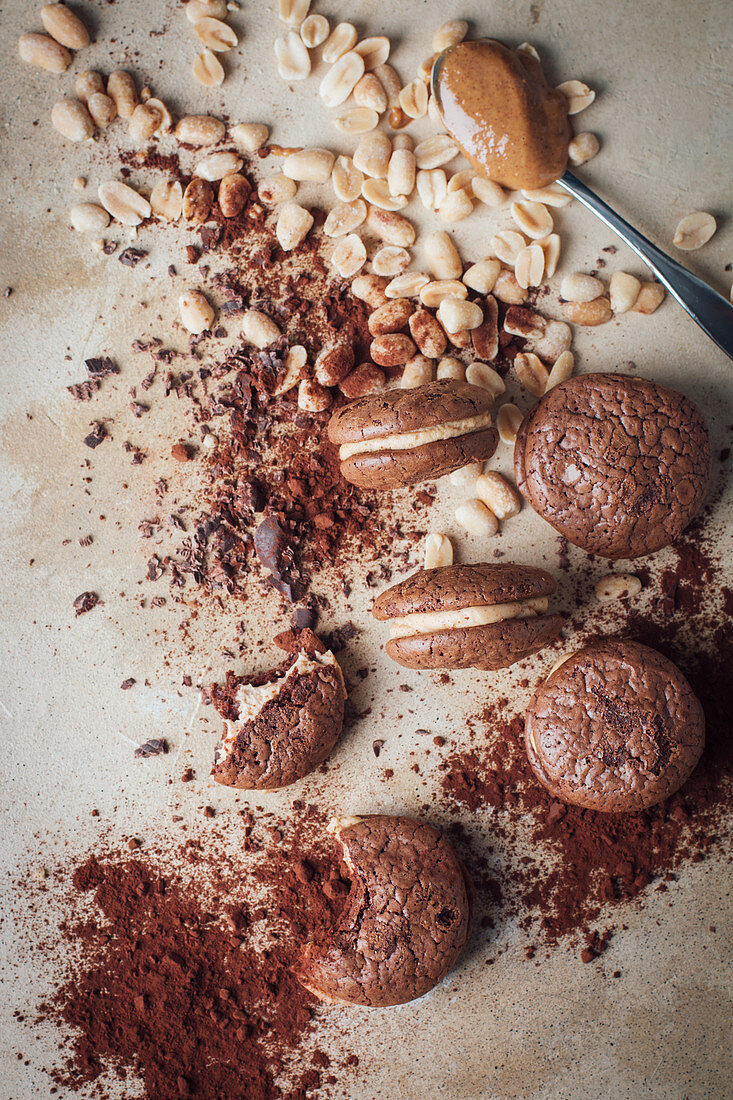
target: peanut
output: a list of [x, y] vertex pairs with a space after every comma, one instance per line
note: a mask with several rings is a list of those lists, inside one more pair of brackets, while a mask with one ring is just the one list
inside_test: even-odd
[[398, 333], [391, 333], [376, 337], [371, 343], [370, 352], [373, 361], [380, 366], [391, 368], [402, 366], [415, 354], [416, 348], [411, 338], [404, 334]]
[[340, 203], [331, 210], [325, 221], [323, 229], [325, 235], [332, 238], [338, 238], [351, 232], [365, 221], [367, 213], [366, 205], [361, 198], [349, 203]]
[[183, 190], [180, 182], [164, 180], [157, 183], [151, 193], [150, 202], [152, 213], [165, 220], [175, 222], [181, 217], [183, 204]]
[[425, 540], [424, 565], [425, 570], [449, 566], [453, 564], [453, 549], [449, 537], [437, 532], [428, 534]]
[[245, 340], [262, 350], [278, 340], [282, 334], [277, 324], [266, 314], [258, 310], [250, 309], [244, 313], [242, 320], [242, 332]]
[[182, 294], [179, 299], [179, 311], [182, 323], [187, 330], [194, 335], [198, 335], [210, 329], [214, 319], [215, 311], [202, 292], [198, 290], [191, 290]]
[[263, 124], [251, 123], [240, 123], [231, 128], [231, 137], [234, 142], [246, 152], [255, 152], [265, 145], [269, 136], [269, 130], [267, 126]]
[[90, 44], [90, 35], [85, 25], [78, 16], [62, 3], [46, 4], [41, 10], [41, 20], [46, 31], [57, 42], [70, 49], [78, 50], [83, 48]]
[[616, 314], [624, 313], [631, 309], [637, 300], [641, 286], [641, 281], [634, 276], [622, 271], [613, 273], [610, 282], [609, 289], [611, 310]]
[[416, 235], [414, 227], [408, 219], [395, 212], [381, 210], [377, 208], [371, 208], [368, 213], [367, 222], [368, 228], [379, 238], [389, 244], [401, 247], [409, 247], [414, 243]]
[[220, 209], [223, 215], [228, 218], [236, 217], [241, 212], [249, 197], [251, 189], [249, 182], [245, 177], [238, 173], [229, 173], [222, 178], [219, 186], [218, 199]]
[[358, 105], [375, 111], [378, 115], [387, 110], [388, 103], [386, 91], [377, 76], [372, 72], [367, 72], [357, 83], [353, 92], [354, 100]]
[[490, 471], [479, 476], [476, 481], [475, 488], [476, 495], [492, 511], [496, 518], [502, 521], [516, 515], [520, 512], [522, 504], [520, 495], [497, 471]]
[[561, 283], [560, 290], [561, 297], [567, 301], [574, 302], [589, 302], [601, 296], [605, 290], [604, 284], [597, 277], [577, 272], [564, 277]]
[[546, 391], [549, 375], [547, 369], [536, 354], [529, 352], [521, 352], [515, 356], [513, 367], [520, 383], [535, 396], [542, 396]]
[[468, 383], [484, 389], [496, 398], [505, 391], [505, 384], [498, 372], [484, 362], [475, 362], [466, 367], [465, 378]]
[[72, 207], [70, 211], [70, 221], [75, 231], [80, 232], [99, 232], [108, 226], [110, 220], [108, 212], [100, 206], [92, 203], [81, 203]]
[[314, 220], [313, 215], [303, 207], [293, 202], [287, 202], [281, 206], [276, 227], [276, 235], [281, 247], [285, 251], [291, 251], [303, 241], [312, 227]]
[[318, 382], [303, 378], [298, 385], [298, 406], [301, 410], [311, 412], [324, 412], [333, 404], [333, 398], [329, 390], [322, 386]]
[[331, 33], [323, 48], [322, 57], [324, 62], [331, 65], [338, 61], [343, 55], [352, 50], [357, 40], [357, 31], [353, 25], [343, 21], [337, 25]]
[[339, 388], [347, 399], [351, 400], [377, 392], [384, 388], [386, 380], [384, 372], [370, 362], [358, 364], [339, 384]]
[[477, 499], [471, 499], [457, 506], [455, 513], [455, 517], [458, 523], [470, 534], [476, 537], [492, 537], [498, 532], [498, 521], [493, 512], [481, 501]]
[[374, 274], [358, 276], [351, 284], [351, 291], [354, 296], [363, 301], [374, 310], [388, 301], [385, 292], [388, 281], [385, 277]]
[[226, 132], [226, 127], [224, 123], [214, 117], [202, 115], [192, 115], [180, 119], [174, 131], [176, 138], [182, 143], [194, 146], [201, 146], [215, 144], [224, 139]]
[[457, 298], [447, 297], [442, 300], [438, 308], [437, 319], [448, 334], [452, 334], [476, 328], [483, 322], [483, 312], [480, 306], [475, 303]]
[[225, 76], [224, 68], [215, 53], [206, 48], [202, 53], [197, 56], [193, 63], [192, 70], [195, 79], [204, 87], [217, 87], [223, 83]]
[[307, 48], [311, 49], [316, 48], [324, 43], [328, 37], [330, 32], [330, 26], [327, 18], [319, 14], [310, 14], [303, 22], [300, 28], [300, 35], [303, 42]]
[[409, 265], [411, 261], [410, 253], [406, 249], [393, 246], [384, 246], [377, 251], [372, 260], [372, 268], [376, 274], [391, 277], [402, 273]]
[[711, 214], [701, 211], [696, 211], [682, 218], [676, 228], [673, 239], [673, 243], [677, 248], [687, 251], [695, 250], [701, 247], [711, 239], [716, 230], [716, 220]]
[[570, 164], [574, 166], [580, 166], [596, 156], [600, 149], [600, 144], [599, 140], [595, 134], [588, 132], [584, 132], [574, 136], [570, 142], [568, 149], [568, 156]]
[[275, 40], [274, 47], [277, 63], [278, 73], [281, 79], [288, 81], [298, 81], [307, 78], [311, 71], [311, 62], [308, 50], [300, 37], [296, 32], [291, 30], [283, 37], [279, 37]]
[[183, 195], [183, 215], [186, 221], [193, 225], [203, 224], [209, 216], [214, 200], [214, 192], [209, 182], [195, 176], [188, 184]]
[[433, 361], [423, 355], [419, 354], [409, 359], [406, 364], [400, 380], [400, 385], [402, 389], [416, 388], [427, 384], [434, 380]]
[[417, 167], [421, 170], [430, 170], [445, 165], [458, 155], [459, 149], [455, 141], [446, 134], [438, 134], [419, 143], [414, 151]]
[[328, 150], [321, 148], [310, 148], [288, 154], [283, 161], [283, 172], [286, 177], [296, 181], [305, 181], [323, 183], [329, 179], [334, 165], [334, 155]]
[[429, 267], [436, 280], [449, 280], [461, 278], [463, 267], [459, 254], [449, 234], [443, 231], [437, 231], [430, 234], [425, 241], [425, 252]]
[[563, 305], [563, 312], [568, 321], [580, 325], [593, 326], [605, 323], [613, 316], [609, 300], [604, 297], [598, 297], [591, 301], [579, 302], [568, 302]]
[[661, 284], [650, 281], [648, 282], [643, 282], [635, 303], [632, 307], [632, 311], [648, 315], [654, 312], [661, 304], [665, 296], [665, 292], [664, 288]]
[[428, 310], [419, 309], [409, 317], [409, 328], [413, 339], [422, 355], [432, 359], [440, 358], [446, 349], [447, 341], [445, 334], [441, 326], [434, 316]]
[[65, 71], [71, 63], [71, 55], [65, 47], [54, 39], [46, 35], [34, 33], [28, 33], [21, 36], [18, 42], [18, 50], [21, 60], [55, 74], [59, 74]]
[[549, 392], [555, 386], [571, 377], [574, 369], [574, 357], [571, 351], [563, 351], [556, 360], [549, 374], [545, 390], [545, 392]]
[[77, 98], [86, 104], [90, 96], [95, 93], [105, 93], [105, 87], [104, 80], [101, 74], [95, 71], [86, 70], [75, 75], [74, 88]]
[[462, 363], [459, 360], [452, 357], [445, 357], [440, 360], [437, 367], [437, 379], [442, 379], [447, 378], [459, 381], [466, 381], [466, 373]]
[[618, 573], [605, 576], [598, 581], [595, 586], [595, 595], [598, 600], [604, 602], [619, 599], [633, 598], [638, 595], [642, 588], [641, 580], [636, 575]]
[[346, 156], [339, 156], [333, 166], [331, 178], [333, 188], [337, 198], [344, 202], [352, 202], [360, 196], [364, 178], [363, 174], [355, 167], [351, 158]]
[[295, 198], [297, 190], [295, 182], [279, 174], [261, 181], [258, 188], [258, 196], [261, 202], [267, 205], [277, 205]]
[[359, 142], [353, 156], [354, 166], [365, 175], [373, 178], [386, 179], [390, 160], [392, 153], [392, 145], [388, 135], [380, 131], [365, 135]]
[[568, 114], [573, 115], [583, 110], [591, 104], [595, 98], [595, 92], [590, 89], [586, 84], [578, 80], [569, 80], [557, 86], [557, 90], [561, 92], [566, 98], [568, 102], [567, 104]]
[[79, 142], [91, 138], [94, 132], [94, 122], [87, 108], [81, 101], [74, 99], [66, 99], [60, 101], [53, 106], [51, 113], [51, 122], [55, 129], [70, 141]]
[[320, 96], [327, 108], [335, 108], [346, 101], [365, 72], [363, 57], [356, 54], [352, 49], [340, 56], [322, 80], [319, 91]]
[[239, 173], [243, 165], [242, 159], [232, 152], [215, 152], [198, 162], [194, 168], [194, 175], [210, 182], [221, 180], [226, 176]]
[[375, 130], [379, 122], [379, 116], [373, 109], [358, 106], [348, 108], [333, 119], [333, 126], [342, 133], [353, 135], [361, 135]]
[[114, 100], [110, 97], [103, 93], [95, 92], [90, 94], [87, 100], [87, 108], [96, 126], [102, 129], [106, 128], [117, 116], [117, 112]]
[[367, 259], [366, 247], [358, 235], [351, 233], [339, 240], [331, 255], [331, 262], [342, 278], [351, 278], [362, 268]]
[[390, 281], [385, 290], [386, 297], [391, 299], [415, 297], [420, 291], [429, 281], [428, 276], [421, 272], [406, 272], [396, 276]]
[[498, 259], [492, 259], [481, 260], [467, 269], [463, 274], [462, 279], [466, 286], [481, 294], [487, 294], [492, 291], [501, 271], [501, 265]]
[[369, 317], [368, 322], [369, 333], [374, 337], [386, 334], [399, 332], [406, 327], [413, 314], [413, 307], [407, 298], [396, 298], [377, 308]]
[[194, 23], [194, 33], [205, 49], [218, 53], [230, 50], [238, 45], [238, 37], [232, 28], [226, 23], [218, 19], [210, 17], [204, 17]]
[[339, 385], [352, 370], [354, 366], [354, 352], [350, 344], [342, 343], [321, 351], [316, 360], [314, 370], [316, 380], [323, 386], [332, 386]]
[[509, 403], [505, 403], [499, 409], [497, 413], [497, 428], [501, 441], [513, 447], [516, 442], [518, 432], [523, 420], [523, 415], [516, 405]]
[[133, 77], [127, 72], [119, 70], [110, 74], [107, 83], [107, 94], [114, 100], [119, 118], [128, 119], [132, 116], [135, 107], [140, 103]]

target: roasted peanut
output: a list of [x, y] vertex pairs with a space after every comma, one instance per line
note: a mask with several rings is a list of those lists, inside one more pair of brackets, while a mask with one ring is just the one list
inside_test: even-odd
[[242, 211], [250, 195], [251, 188], [248, 179], [236, 172], [225, 175], [221, 180], [218, 195], [219, 206], [223, 215], [228, 218], [235, 217]]
[[189, 224], [196, 225], [204, 223], [209, 216], [214, 200], [214, 193], [210, 183], [200, 178], [193, 178], [187, 186], [183, 195], [183, 216]]
[[370, 349], [370, 353], [373, 361], [380, 366], [391, 368], [402, 366], [415, 354], [416, 348], [411, 338], [404, 334], [398, 333], [392, 333], [376, 337], [372, 342]]
[[54, 39], [63, 46], [76, 50], [82, 49], [90, 44], [90, 35], [85, 25], [78, 16], [62, 3], [46, 4], [41, 10], [41, 20], [46, 31]]
[[71, 63], [71, 55], [65, 47], [50, 36], [34, 33], [28, 33], [21, 36], [18, 42], [18, 50], [21, 60], [55, 74], [59, 74], [65, 71]]
[[413, 307], [407, 298], [397, 298], [380, 306], [369, 316], [368, 323], [369, 330], [373, 337], [391, 333], [397, 333], [406, 327], [413, 314]]
[[441, 326], [434, 316], [428, 310], [419, 309], [409, 317], [409, 329], [415, 343], [422, 354], [432, 359], [440, 358], [443, 354], [447, 345], [446, 336]]
[[182, 294], [179, 299], [179, 311], [182, 324], [191, 334], [198, 335], [210, 329], [214, 319], [215, 311], [202, 292], [198, 290], [190, 290]]
[[521, 498], [517, 491], [496, 471], [490, 471], [479, 476], [476, 481], [475, 488], [476, 495], [492, 511], [496, 518], [502, 521], [518, 514], [521, 509]]

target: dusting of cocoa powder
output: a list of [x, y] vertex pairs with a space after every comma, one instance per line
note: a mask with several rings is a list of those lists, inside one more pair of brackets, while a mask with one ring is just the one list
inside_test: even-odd
[[69, 1032], [60, 1065], [50, 1074], [59, 1089], [77, 1091], [93, 1083], [95, 1095], [106, 1097], [109, 1074], [121, 1080], [142, 1080], [147, 1096], [162, 1100], [188, 1096], [211, 1100], [237, 1096], [251, 1100], [297, 1099], [335, 1080], [325, 1072], [332, 1059], [317, 1046], [316, 1000], [295, 980], [290, 968], [299, 945], [336, 919], [348, 890], [328, 849], [309, 841], [309, 828], [320, 816], [305, 808], [297, 826], [279, 822], [261, 830], [243, 812], [248, 862], [227, 855], [215, 834], [203, 844], [193, 841], [124, 853], [111, 849], [89, 855], [64, 876], [63, 910], [68, 913], [59, 929], [72, 954], [69, 969], [53, 996], [40, 1007], [36, 1023], [51, 1020]]

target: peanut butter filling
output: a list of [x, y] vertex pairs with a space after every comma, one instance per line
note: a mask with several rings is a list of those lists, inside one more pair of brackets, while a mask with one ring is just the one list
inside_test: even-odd
[[341, 444], [339, 454], [342, 461], [358, 454], [372, 453], [385, 450], [392, 451], [411, 449], [436, 442], [455, 438], [488, 428], [492, 422], [491, 412], [487, 411], [472, 417], [433, 426], [428, 428], [349, 443]]
[[511, 189], [537, 189], [547, 185], [562, 175], [566, 167], [571, 132], [564, 95], [548, 85], [539, 62], [528, 53], [512, 50], [498, 41], [485, 39], [459, 43], [438, 59], [433, 75], [433, 86], [446, 128], [472, 163], [491, 180]]
[[463, 629], [493, 624], [510, 619], [533, 617], [548, 610], [548, 597], [535, 597], [500, 604], [473, 606], [458, 610], [449, 610], [433, 612], [417, 612], [390, 621], [390, 637], [395, 638], [403, 638], [456, 629]]

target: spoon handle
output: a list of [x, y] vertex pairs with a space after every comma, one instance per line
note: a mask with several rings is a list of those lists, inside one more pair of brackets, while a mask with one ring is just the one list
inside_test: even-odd
[[594, 213], [626, 243], [651, 269], [668, 290], [703, 330], [729, 357], [733, 359], [733, 305], [703, 281], [663, 252], [613, 210], [570, 171], [566, 171], [558, 181], [568, 192]]

